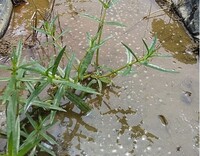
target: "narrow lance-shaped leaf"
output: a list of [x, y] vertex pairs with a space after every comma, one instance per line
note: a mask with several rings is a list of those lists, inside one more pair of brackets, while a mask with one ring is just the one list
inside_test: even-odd
[[48, 153], [52, 156], [56, 156], [56, 154], [52, 151], [53, 150], [48, 148], [42, 144], [39, 144], [39, 147], [44, 151], [47, 153]]
[[144, 39], [142, 39], [143, 43], [144, 44], [147, 51], [147, 58], [149, 56], [150, 52], [150, 51], [147, 44]]
[[155, 50], [155, 46], [157, 41], [157, 36], [155, 36], [152, 43], [151, 44], [149, 50], [151, 53], [150, 55], [152, 55]]
[[20, 145], [20, 122], [19, 115], [16, 120], [15, 127], [15, 133], [13, 139], [14, 137], [14, 141], [15, 145], [14, 144], [15, 150], [15, 155], [18, 153]]
[[151, 64], [147, 62], [142, 62], [142, 64], [146, 66], [160, 71], [165, 72], [174, 73], [178, 73], [178, 72], [172, 69], [166, 69], [153, 64]]
[[81, 13], [83, 14], [79, 14], [81, 15], [88, 18], [93, 20], [99, 23], [100, 21], [101, 23], [100, 19], [95, 16], [94, 16], [87, 14]]
[[31, 105], [32, 103], [30, 102], [34, 102], [33, 101], [37, 96], [38, 98], [38, 96], [44, 89], [49, 83], [48, 81], [45, 81], [43, 82], [35, 89], [27, 100], [27, 101], [24, 107], [25, 113]]
[[69, 29], [65, 29], [62, 33], [57, 36], [56, 35], [56, 40], [57, 40], [61, 37], [66, 33], [69, 32]]
[[125, 44], [121, 42], [126, 49], [133, 55], [137, 62], [138, 61], [139, 63], [139, 60], [132, 50]]
[[127, 26], [122, 23], [114, 21], [106, 21], [105, 24], [108, 25], [121, 27], [125, 27]]
[[92, 61], [93, 56], [95, 51], [95, 49], [91, 49], [94, 47], [90, 47], [87, 51], [86, 54], [80, 63], [78, 69], [78, 77], [79, 79], [83, 79], [83, 77], [85, 73]]
[[126, 48], [127, 61], [127, 62], [129, 65], [132, 61], [133, 56], [129, 50], [127, 49]]
[[78, 108], [84, 112], [87, 112], [91, 110], [90, 106], [86, 103], [78, 96], [72, 93], [68, 92], [66, 92], [66, 95], [69, 100], [75, 104]]
[[93, 94], [100, 94], [93, 89], [88, 87], [87, 87], [80, 85], [82, 84], [77, 84], [69, 81], [63, 80], [53, 80], [53, 83], [60, 83], [72, 88], [73, 88], [77, 90], [82, 91]]
[[52, 70], [52, 74], [54, 77], [57, 71], [58, 66], [65, 51], [66, 47], [66, 46], [62, 48], [59, 53], [55, 60]]
[[73, 62], [75, 58], [75, 55], [73, 54], [67, 65], [65, 69], [65, 73], [64, 78], [68, 80], [69, 80], [70, 74], [72, 68]]
[[46, 109], [60, 111], [64, 111], [65, 113], [65, 110], [60, 107], [59, 107], [55, 105], [51, 105], [50, 103], [48, 103], [41, 101], [34, 101], [34, 103], [32, 105]]
[[108, 5], [110, 6], [108, 7], [111, 7], [116, 4], [119, 0], [110, 0]]
[[[64, 95], [65, 92], [65, 88], [63, 84], [61, 84], [58, 89], [55, 95], [53, 103], [53, 106], [59, 107], [61, 100]], [[50, 122], [53, 123], [56, 113], [56, 111], [51, 111], [50, 118]]]

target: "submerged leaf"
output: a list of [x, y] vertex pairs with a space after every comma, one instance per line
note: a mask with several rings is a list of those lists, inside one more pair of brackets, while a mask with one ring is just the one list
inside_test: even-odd
[[168, 122], [166, 118], [162, 115], [158, 115], [159, 118], [164, 126], [167, 126], [168, 124]]

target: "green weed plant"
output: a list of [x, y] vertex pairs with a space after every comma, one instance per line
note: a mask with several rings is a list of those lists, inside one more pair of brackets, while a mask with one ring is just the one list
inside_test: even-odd
[[[124, 46], [127, 58], [127, 63], [122, 67], [102, 72], [103, 69], [99, 62], [100, 49], [109, 38], [102, 39], [104, 25], [112, 25], [120, 27], [126, 26], [122, 23], [105, 21], [107, 10], [111, 8], [118, 0], [99, 0], [102, 6], [100, 18], [86, 14], [83, 15], [98, 22], [98, 28], [96, 34], [93, 36], [87, 33], [88, 47], [83, 58], [79, 62], [73, 53], [70, 58], [69, 55], [66, 51], [66, 46], [62, 47], [58, 41], [67, 31], [64, 31], [60, 34], [56, 34], [56, 26], [55, 22], [57, 18], [55, 18], [49, 22], [45, 21], [42, 28], [34, 28], [38, 33], [42, 33], [51, 38], [58, 52], [57, 57], [51, 60], [49, 64], [45, 66], [34, 60], [28, 61], [22, 57], [22, 50], [23, 44], [20, 40], [17, 47], [13, 49], [11, 60], [11, 65], [0, 65], [1, 70], [6, 70], [10, 72], [10, 77], [0, 78], [0, 82], [7, 81], [7, 86], [1, 98], [2, 103], [6, 105], [6, 131], [1, 134], [7, 136], [7, 148], [4, 156], [12, 156], [37, 155], [37, 151], [45, 151], [51, 155], [55, 155], [54, 151], [50, 148], [47, 148], [44, 143], [45, 142], [52, 146], [57, 145], [56, 141], [51, 136], [47, 134], [47, 130], [54, 124], [54, 120], [57, 112], [62, 111], [66, 111], [61, 106], [62, 100], [68, 100], [73, 103], [82, 111], [86, 113], [91, 110], [91, 106], [86, 103], [84, 99], [87, 94], [101, 94], [102, 85], [111, 83], [114, 76], [118, 75], [120, 73], [127, 76], [132, 70], [134, 64], [140, 64], [161, 71], [174, 73], [175, 71], [162, 68], [156, 65], [149, 63], [152, 58], [157, 56], [156, 51], [156, 45], [157, 37], [155, 36], [151, 45], [149, 47], [143, 39], [143, 42], [147, 52], [142, 56], [137, 56], [130, 47], [129, 47], [124, 43], [121, 44]], [[64, 67], [61, 67], [60, 63], [62, 58], [66, 58], [68, 60]], [[53, 92], [46, 98], [44, 96], [49, 88], [53, 88]], [[30, 124], [31, 130], [28, 129], [24, 121]], [[92, 67], [94, 72], [90, 73], [88, 69]], [[37, 112], [37, 117], [33, 114]], [[44, 115], [43, 111], [48, 112]], [[72, 74], [72, 70], [76, 72]], [[97, 87], [93, 87], [95, 83]]]

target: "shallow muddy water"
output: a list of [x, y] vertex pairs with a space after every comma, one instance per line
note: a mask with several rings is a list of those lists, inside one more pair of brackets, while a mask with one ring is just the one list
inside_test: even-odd
[[[102, 96], [90, 96], [87, 100], [94, 109], [87, 115], [81, 115], [79, 109], [70, 105], [66, 106], [67, 113], [58, 113], [56, 125], [48, 132], [56, 138], [59, 145], [55, 150], [59, 156], [64, 156], [68, 155], [73, 156], [77, 155], [98, 156], [130, 156], [134, 155], [139, 156], [167, 156], [165, 155], [179, 156], [198, 155], [199, 147], [199, 111], [198, 107], [199, 103], [199, 86], [198, 63], [197, 57], [188, 52], [188, 48], [193, 43], [182, 26], [171, 18], [164, 12], [159, 7], [153, 0], [122, 0], [108, 12], [107, 20], [123, 22], [127, 27], [123, 28], [117, 28], [113, 26], [105, 26], [105, 37], [113, 34], [113, 38], [107, 42], [100, 52], [101, 54], [101, 59], [100, 63], [113, 67], [117, 67], [126, 63], [126, 57], [125, 50], [120, 43], [123, 42], [130, 46], [138, 55], [144, 54], [144, 46], [141, 41], [143, 37], [149, 44], [152, 40], [154, 35], [157, 34], [159, 47], [158, 52], [164, 55], [170, 55], [173, 57], [161, 58], [156, 58], [152, 60], [153, 63], [165, 68], [175, 69], [180, 72], [176, 74], [165, 73], [141, 66], [135, 66], [135, 70], [130, 76], [119, 76], [113, 80], [115, 86], [109, 86], [104, 89]], [[99, 16], [100, 10], [100, 4], [95, 0], [58, 0], [55, 5], [54, 12], [60, 14], [60, 24], [63, 29], [69, 29], [69, 32], [63, 38], [63, 43], [66, 44], [69, 51], [74, 51], [77, 57], [83, 56], [87, 47], [86, 36], [86, 32], [95, 33], [97, 24], [93, 21], [82, 16], [81, 13], [87, 13], [92, 15]], [[28, 4], [21, 8], [17, 8], [13, 26], [11, 25], [8, 34], [12, 36], [24, 35], [28, 35], [27, 25], [24, 19], [29, 19], [33, 15], [27, 16], [23, 16], [23, 10], [27, 13], [32, 12], [28, 9], [34, 8], [32, 5]], [[48, 1], [43, 5], [48, 8]], [[22, 21], [17, 20], [20, 16]]]

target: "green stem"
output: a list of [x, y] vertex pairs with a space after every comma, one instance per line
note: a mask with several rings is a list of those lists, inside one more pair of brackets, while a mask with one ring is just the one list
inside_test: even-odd
[[133, 66], [131, 65], [141, 62], [145, 60], [144, 56], [143, 58], [137, 60], [127, 64], [114, 70], [111, 72], [107, 73], [103, 75], [95, 75], [89, 74], [83, 77], [85, 78], [82, 79], [86, 79], [90, 77], [97, 79], [105, 77], [109, 77], [126, 68], [129, 66]]
[[[107, 9], [105, 9], [102, 5], [102, 8], [100, 22], [99, 24], [97, 33], [99, 33], [99, 35], [97, 43], [99, 45], [100, 44], [103, 31], [103, 28], [105, 21]], [[96, 67], [100, 66], [99, 65], [99, 54], [100, 48], [98, 48], [96, 54]]]

